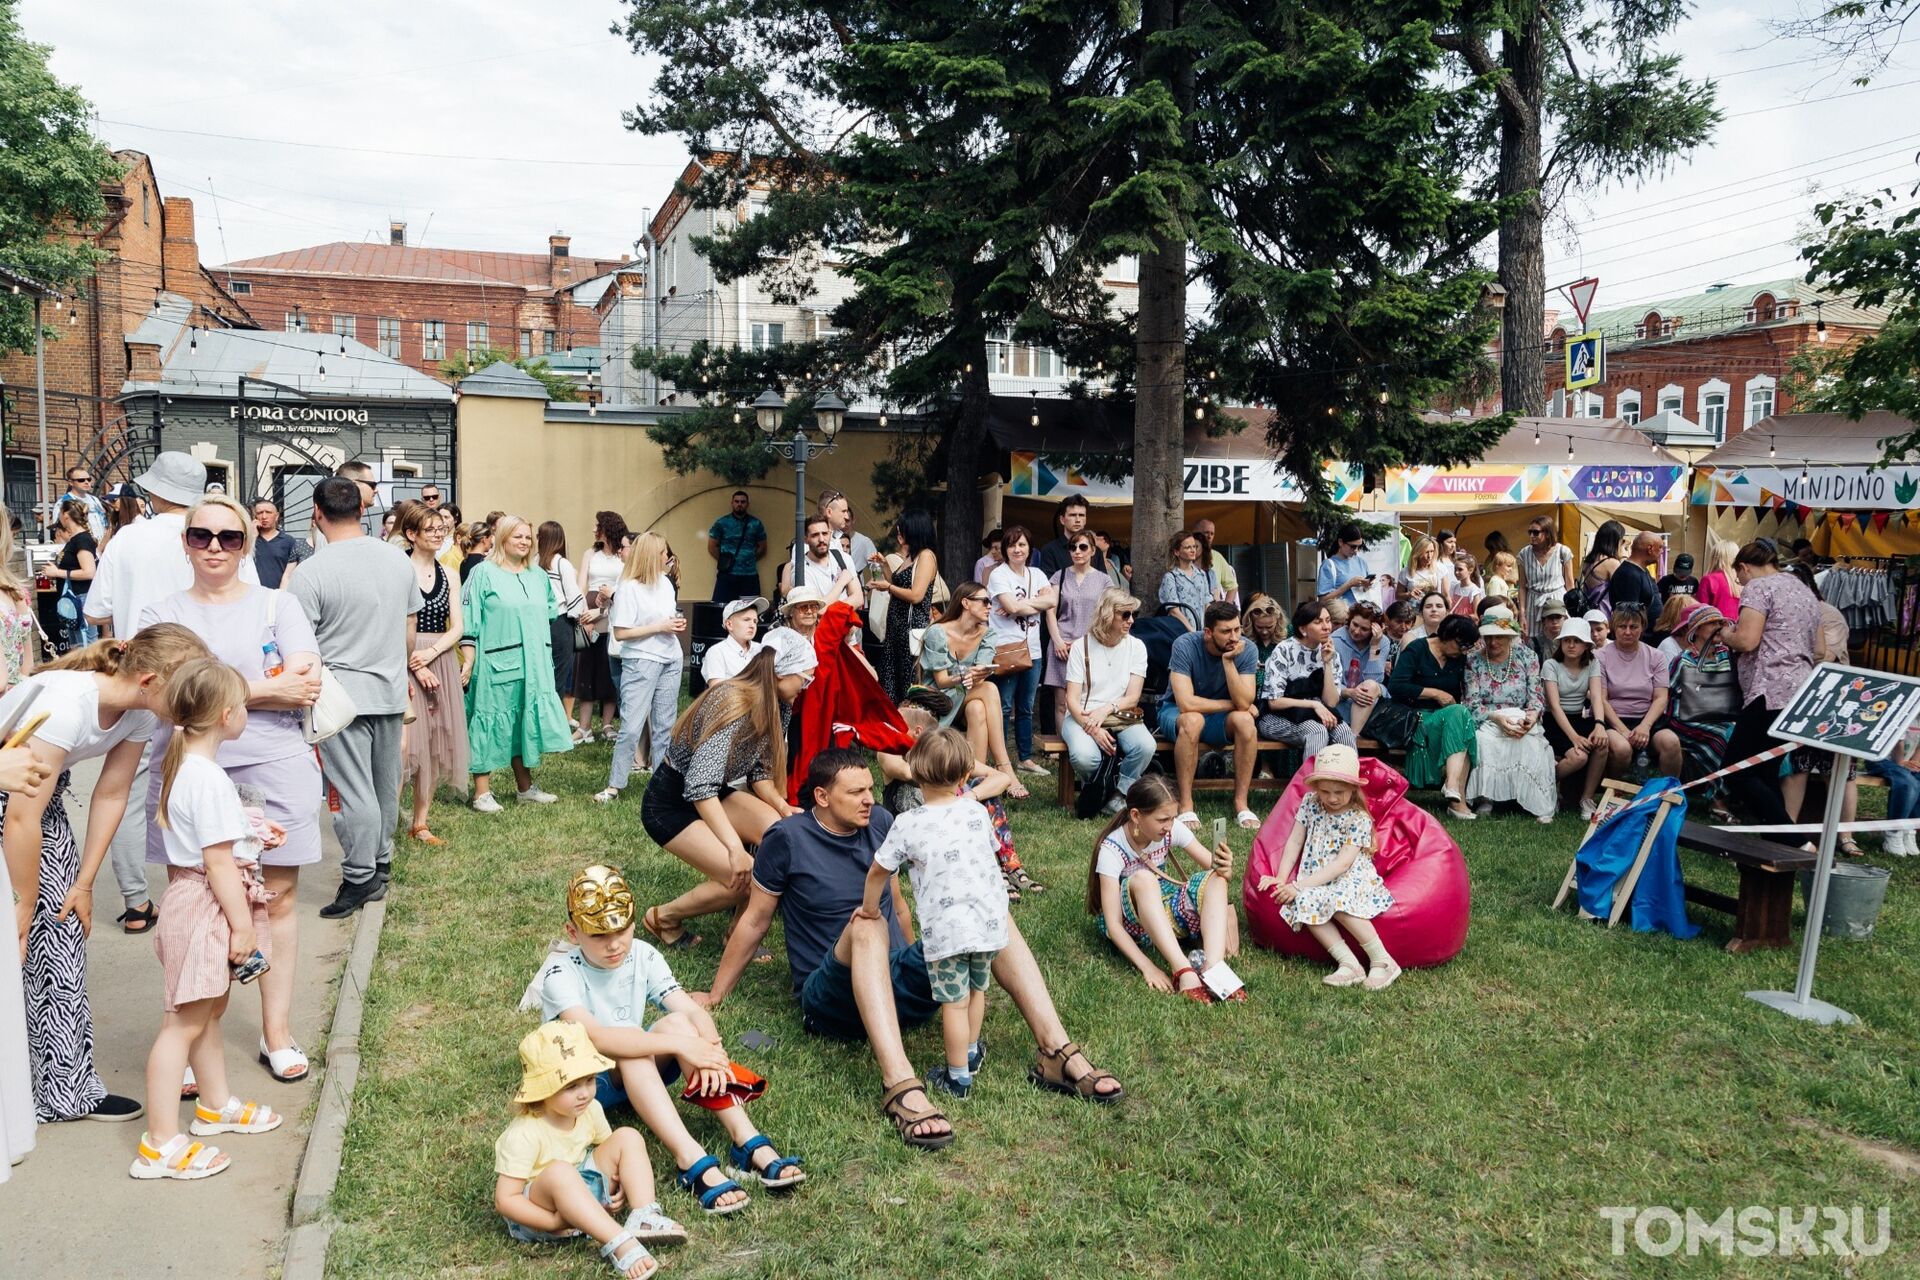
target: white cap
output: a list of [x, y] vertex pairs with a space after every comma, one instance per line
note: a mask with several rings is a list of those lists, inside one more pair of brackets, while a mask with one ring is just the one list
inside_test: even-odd
[[1607, 614], [1597, 609], [1592, 609], [1583, 615], [1583, 620], [1590, 625], [1607, 625], [1610, 620]]
[[735, 599], [724, 606], [722, 618], [723, 624], [741, 612], [751, 611], [757, 615], [767, 610], [768, 602], [763, 596]]

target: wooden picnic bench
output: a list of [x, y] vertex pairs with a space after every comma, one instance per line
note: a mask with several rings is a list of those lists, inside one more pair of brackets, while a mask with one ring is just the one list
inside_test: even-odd
[[1780, 948], [1790, 946], [1790, 928], [1796, 873], [1812, 869], [1817, 861], [1816, 854], [1753, 836], [1688, 821], [1683, 824], [1677, 843], [1680, 849], [1709, 854], [1732, 862], [1739, 868], [1739, 890], [1735, 898], [1690, 884], [1684, 887], [1686, 900], [1734, 917], [1734, 936], [1724, 948], [1734, 954], [1762, 948]]
[[[1058, 804], [1071, 809], [1075, 803], [1077, 784], [1063, 737], [1056, 734], [1035, 734], [1036, 751], [1052, 757], [1055, 762]], [[1284, 758], [1274, 778], [1256, 772], [1249, 790], [1268, 791], [1285, 790], [1301, 762], [1299, 749], [1289, 744], [1265, 739], [1256, 742], [1256, 753], [1275, 752], [1292, 753], [1291, 768]], [[1194, 778], [1194, 792], [1232, 792], [1235, 780], [1230, 776], [1222, 778]], [[1357, 743], [1362, 754], [1384, 755], [1384, 749], [1371, 739], [1360, 738]], [[1175, 745], [1155, 736], [1155, 758], [1171, 757]], [[1227, 748], [1203, 747], [1203, 751], [1223, 751]]]

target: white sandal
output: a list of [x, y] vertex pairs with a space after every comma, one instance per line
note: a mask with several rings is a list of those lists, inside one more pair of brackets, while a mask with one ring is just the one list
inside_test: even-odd
[[267, 1067], [273, 1078], [282, 1083], [296, 1083], [306, 1079], [310, 1071], [310, 1061], [296, 1042], [287, 1049], [274, 1050], [269, 1048], [263, 1036], [259, 1042], [258, 1060]]
[[1176, 816], [1175, 822], [1196, 830], [1201, 826], [1201, 821], [1196, 812], [1190, 810], [1181, 813]]
[[223, 1133], [256, 1134], [268, 1132], [279, 1127], [285, 1118], [261, 1104], [243, 1101], [233, 1096], [222, 1110], [215, 1111], [208, 1108], [202, 1103], [196, 1103], [194, 1117], [189, 1127], [194, 1136], [211, 1136]]
[[1260, 820], [1251, 810], [1241, 809], [1236, 818], [1236, 822], [1239, 828], [1246, 830], [1256, 830], [1262, 825]]
[[632, 1211], [624, 1221], [624, 1229], [644, 1244], [684, 1244], [688, 1238], [688, 1232], [684, 1226], [666, 1214], [661, 1202], [653, 1201]]
[[621, 794], [619, 790], [609, 787], [594, 794], [591, 798], [595, 803], [608, 804], [618, 799]]
[[148, 1135], [142, 1134], [135, 1160], [129, 1168], [129, 1175], [136, 1180], [198, 1180], [223, 1172], [230, 1164], [229, 1158], [217, 1147], [190, 1141], [185, 1133], [180, 1133], [158, 1149], [151, 1145]]

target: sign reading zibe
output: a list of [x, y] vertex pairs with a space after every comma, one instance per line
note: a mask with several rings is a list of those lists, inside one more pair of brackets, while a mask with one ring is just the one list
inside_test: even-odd
[[371, 417], [367, 409], [332, 406], [265, 404], [229, 405], [229, 420], [242, 419], [259, 423], [267, 430], [301, 427], [324, 429], [337, 429], [342, 426], [367, 426]]

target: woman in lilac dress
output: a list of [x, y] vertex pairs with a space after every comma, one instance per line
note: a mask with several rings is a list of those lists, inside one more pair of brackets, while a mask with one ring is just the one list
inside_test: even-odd
[[[302, 733], [302, 711], [319, 695], [321, 667], [317, 641], [304, 611], [288, 595], [239, 580], [240, 564], [251, 559], [254, 525], [247, 512], [227, 496], [208, 494], [187, 511], [183, 539], [194, 585], [147, 607], [138, 621], [141, 629], [163, 622], [179, 623], [195, 633], [217, 659], [237, 669], [250, 685], [248, 725], [240, 737], [221, 746], [216, 760], [250, 803], [258, 803], [268, 819], [286, 829], [286, 840], [260, 858], [265, 887], [276, 895], [267, 906], [274, 964], [260, 979], [263, 1033], [258, 1051], [275, 1078], [287, 1083], [305, 1078], [310, 1067], [291, 1030], [297, 939], [296, 889], [300, 867], [321, 861], [320, 813], [322, 790], [319, 762]], [[151, 769], [147, 802], [147, 862], [164, 864], [163, 833], [155, 821], [162, 783], [161, 770]], [[162, 719], [152, 741], [156, 761], [163, 754], [172, 728]], [[270, 662], [283, 668], [270, 675]]]
[[[1044, 684], [1051, 689], [1064, 690], [1067, 683], [1067, 660], [1073, 644], [1089, 631], [1093, 624], [1102, 595], [1113, 584], [1110, 575], [1092, 566], [1094, 543], [1092, 533], [1082, 532], [1069, 541], [1069, 566], [1053, 574], [1051, 582], [1059, 599], [1056, 608], [1045, 615], [1047, 638]], [[1064, 705], [1064, 692], [1052, 695], [1057, 709]]]

